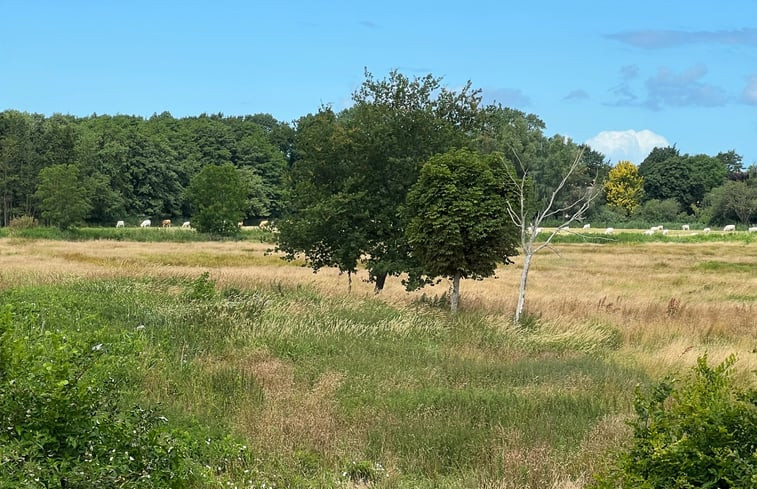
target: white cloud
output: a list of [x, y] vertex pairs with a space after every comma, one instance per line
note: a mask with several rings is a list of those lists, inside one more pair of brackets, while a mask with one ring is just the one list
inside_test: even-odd
[[655, 147], [666, 147], [671, 144], [663, 137], [647, 129], [639, 131], [630, 129], [623, 131], [603, 131], [585, 142], [591, 148], [604, 154], [613, 162], [624, 160], [628, 160], [637, 165], [643, 161]]

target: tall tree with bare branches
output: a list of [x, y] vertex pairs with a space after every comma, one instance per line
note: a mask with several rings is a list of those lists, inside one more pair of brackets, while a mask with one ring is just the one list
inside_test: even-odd
[[[520, 322], [523, 314], [529, 272], [533, 256], [544, 248], [549, 247], [552, 240], [559, 231], [568, 229], [572, 223], [579, 222], [589, 209], [592, 202], [600, 193], [600, 186], [591, 184], [581, 188], [567, 188], [572, 176], [583, 169], [584, 164], [582, 158], [584, 152], [581, 148], [565, 171], [562, 178], [555, 188], [542, 196], [535, 195], [534, 184], [528, 168], [515, 152], [515, 159], [520, 168], [519, 173], [511, 172], [510, 177], [515, 196], [508, 200], [506, 206], [510, 218], [519, 230], [521, 247], [524, 258], [521, 275], [518, 299], [514, 319], [516, 323]], [[543, 221], [554, 218], [564, 218], [563, 224], [549, 233], [544, 241], [536, 241]], [[569, 192], [573, 197], [566, 201], [563, 197]]]

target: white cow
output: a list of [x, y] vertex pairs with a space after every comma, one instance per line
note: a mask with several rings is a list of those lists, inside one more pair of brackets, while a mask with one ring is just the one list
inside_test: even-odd
[[614, 228], [610, 227], [609, 227], [605, 229], [604, 234], [606, 235], [610, 235], [614, 233]]
[[259, 228], [263, 229], [268, 227], [270, 223], [269, 222], [268, 220], [262, 220], [259, 224]]
[[682, 224], [682, 230], [684, 231], [688, 231], [690, 230], [690, 226], [688, 224], [684, 224], [683, 226]]
[[583, 227], [583, 229], [590, 229], [591, 227], [591, 225], [587, 223], [587, 225], [586, 223]]
[[711, 232], [711, 228], [707, 227], [703, 229], [703, 233], [705, 234], [709, 234], [707, 233]]
[[665, 229], [663, 230], [662, 231], [662, 235], [668, 235], [669, 230]]
[[728, 224], [730, 225], [726, 225], [723, 229], [724, 232], [733, 232], [737, 229], [736, 228], [734, 224]]
[[151, 220], [147, 219], [141, 222], [140, 227], [144, 228], [152, 226], [151, 225]]
[[654, 230], [653, 229], [649, 229], [644, 232], [644, 235], [652, 235], [654, 234]]
[[651, 228], [654, 231], [661, 231], [665, 228], [664, 227], [663, 225], [658, 225], [660, 226], [655, 226]]
[[120, 228], [125, 227], [125, 222], [122, 220], [118, 220], [116, 224], [116, 228]]
[[757, 232], [757, 227], [749, 227], [748, 230], [749, 233]]
[[181, 227], [183, 229], [189, 229], [191, 228], [190, 221], [184, 221]]

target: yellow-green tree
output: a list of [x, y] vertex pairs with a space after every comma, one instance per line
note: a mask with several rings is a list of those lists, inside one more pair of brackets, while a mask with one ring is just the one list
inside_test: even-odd
[[603, 186], [608, 204], [613, 207], [624, 210], [627, 215], [631, 215], [639, 206], [643, 193], [643, 177], [639, 175], [638, 167], [629, 161], [620, 161], [609, 173], [605, 181]]

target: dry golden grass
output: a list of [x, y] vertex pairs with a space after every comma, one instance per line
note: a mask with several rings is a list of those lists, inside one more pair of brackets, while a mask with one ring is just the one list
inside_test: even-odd
[[[757, 356], [753, 351], [757, 342], [757, 245], [738, 243], [649, 243], [628, 245], [565, 244], [554, 246], [557, 253], [543, 252], [535, 257], [529, 280], [527, 310], [539, 316], [543, 326], [543, 341], [574, 338], [580, 349], [590, 349], [593, 343], [604, 341], [608, 331], [619, 331], [623, 344], [616, 354], [655, 373], [692, 364], [705, 350], [714, 362], [736, 352], [742, 370], [757, 369]], [[329, 296], [347, 295], [347, 276], [328, 268], [315, 274], [307, 267], [286, 262], [268, 252], [272, 245], [247, 242], [151, 243], [100, 241], [73, 242], [0, 239], [0, 288], [26, 283], [49, 283], [81, 277], [197, 276], [207, 270], [219, 285], [243, 288], [279, 284], [286, 286], [307, 285]], [[517, 264], [500, 268], [495, 278], [479, 281], [462, 281], [462, 308], [486, 310], [495, 322], [509, 329], [509, 314], [514, 309], [520, 271]], [[424, 294], [443, 294], [446, 290], [446, 283], [408, 294], [397, 279], [389, 279], [380, 299], [398, 307], [406, 306]], [[351, 298], [373, 297], [373, 286], [365, 281], [367, 273], [361, 270], [353, 280]]]

